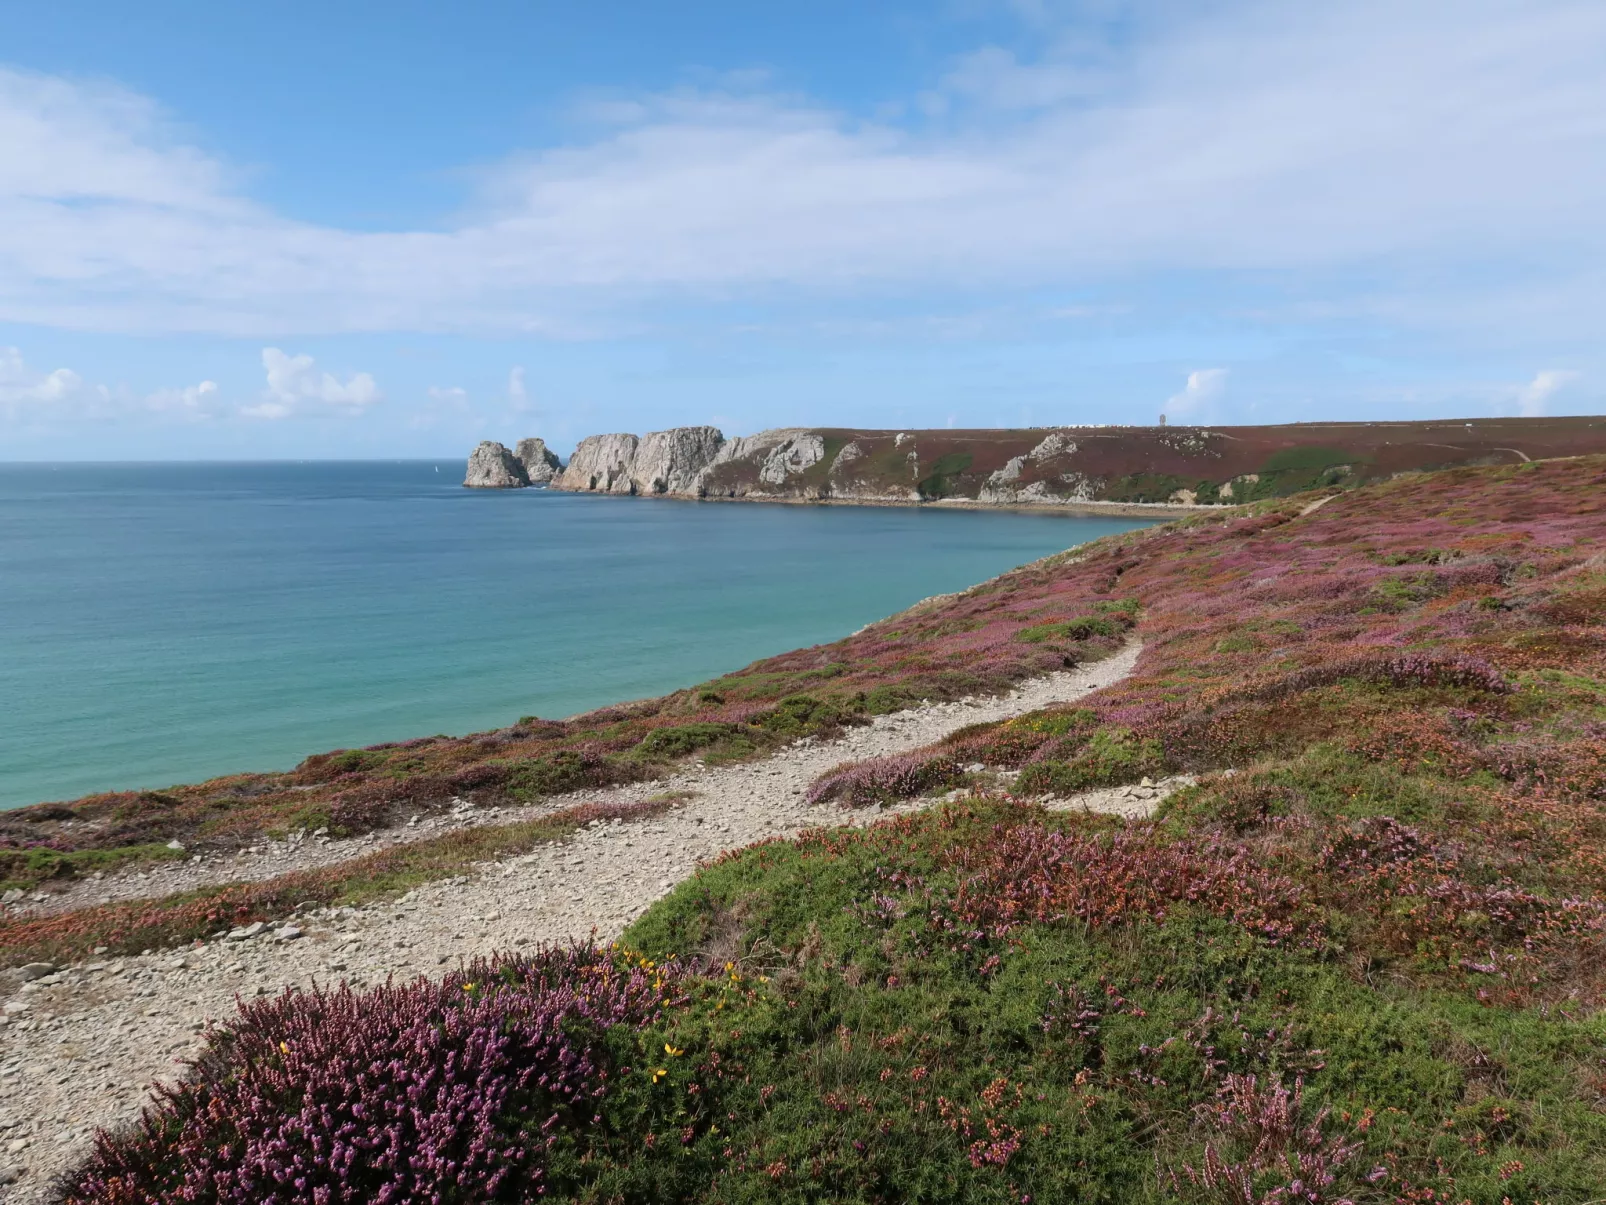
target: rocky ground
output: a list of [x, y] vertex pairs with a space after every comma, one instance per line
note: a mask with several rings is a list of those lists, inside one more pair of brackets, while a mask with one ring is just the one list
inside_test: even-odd
[[[0, 1141], [0, 1194], [15, 1204], [49, 1201], [51, 1181], [83, 1154], [95, 1127], [121, 1125], [136, 1117], [152, 1081], [181, 1074], [183, 1060], [199, 1050], [208, 1020], [227, 1018], [237, 999], [270, 994], [288, 986], [345, 982], [361, 985], [428, 974], [473, 956], [540, 942], [615, 936], [659, 896], [719, 852], [824, 824], [868, 823], [875, 815], [805, 805], [804, 794], [811, 780], [840, 762], [911, 750], [963, 727], [1082, 697], [1130, 673], [1139, 651], [1133, 646], [1105, 661], [1028, 683], [1010, 697], [927, 706], [883, 717], [830, 743], [801, 742], [764, 761], [718, 768], [694, 767], [670, 779], [553, 801], [550, 808], [586, 800], [619, 801], [685, 791], [684, 803], [642, 822], [599, 824], [524, 856], [480, 867], [477, 875], [434, 883], [390, 903], [316, 911], [285, 924], [238, 930], [229, 939], [144, 956], [106, 959], [57, 969], [37, 966], [0, 975]], [[505, 822], [535, 813], [529, 811], [458, 815], [357, 841], [280, 843], [243, 858], [185, 864], [147, 875], [90, 884], [78, 902], [154, 895], [229, 878], [256, 878], [365, 853], [377, 845], [439, 832], [444, 825]], [[1053, 804], [1140, 816], [1186, 779], [1097, 792]]]

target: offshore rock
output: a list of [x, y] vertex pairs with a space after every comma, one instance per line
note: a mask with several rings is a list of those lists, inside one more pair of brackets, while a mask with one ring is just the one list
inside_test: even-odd
[[530, 482], [524, 466], [517, 457], [502, 444], [494, 441], [483, 441], [471, 453], [464, 482], [464, 487], [502, 489], [527, 487]]
[[513, 453], [523, 466], [530, 484], [546, 484], [551, 482], [563, 471], [558, 455], [549, 450], [542, 438], [526, 438], [518, 441]]
[[633, 492], [630, 473], [639, 441], [634, 434], [617, 433], [586, 437], [580, 442], [563, 473], [553, 484], [566, 490], [629, 494]]
[[646, 434], [640, 441], [630, 468], [632, 492], [641, 495], [664, 494], [684, 496], [698, 495], [701, 475], [715, 460], [725, 443], [724, 435], [713, 426], [675, 428]]

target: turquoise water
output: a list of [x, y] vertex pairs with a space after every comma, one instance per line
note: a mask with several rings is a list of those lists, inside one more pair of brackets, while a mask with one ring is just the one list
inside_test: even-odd
[[440, 732], [459, 733], [504, 725], [527, 713], [556, 717], [689, 684], [787, 649], [837, 638], [926, 596], [965, 587], [1015, 565], [1138, 522], [1022, 514], [675, 502], [461, 489], [463, 462], [302, 464], [0, 465], [0, 807], [97, 791], [160, 786], [236, 771], [288, 768], [310, 753]]

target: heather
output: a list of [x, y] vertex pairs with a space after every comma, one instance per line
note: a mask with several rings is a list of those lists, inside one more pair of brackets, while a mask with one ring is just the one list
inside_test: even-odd
[[64, 1195], [67, 1202], [225, 1201], [265, 1205], [278, 1202], [471, 1201], [527, 1198], [560, 1187], [575, 1174], [567, 1164], [575, 1133], [596, 1124], [595, 1107], [616, 1072], [605, 1038], [615, 1029], [639, 1029], [654, 1019], [675, 993], [675, 969], [626, 964], [589, 946], [522, 959], [475, 962], [447, 981], [389, 985], [361, 997], [345, 987], [245, 1005], [184, 1082], [161, 1091], [136, 1132], [116, 1142], [102, 1136], [90, 1164]]
[[[1079, 703], [959, 732], [927, 751], [839, 768], [816, 783], [816, 797], [851, 805], [971, 787], [968, 797], [861, 829], [826, 829], [723, 856], [650, 910], [606, 957], [616, 969], [673, 966], [674, 991], [647, 1020], [575, 1021], [607, 1080], [540, 1163], [548, 1196], [571, 1200], [1348, 1203], [1597, 1203], [1606, 1192], [1606, 460], [1588, 458], [1404, 479], [1337, 496], [1314, 511], [1305, 497], [1098, 542], [876, 625], [853, 639], [873, 662], [856, 669], [837, 645], [793, 653], [702, 689], [700, 707], [776, 700], [727, 723], [755, 731], [800, 693], [837, 708], [1024, 666], [1098, 655], [1134, 629], [1145, 649], [1133, 676]], [[1045, 809], [1033, 800], [1183, 770], [1200, 778], [1145, 821]], [[172, 1102], [163, 1102], [141, 1131], [105, 1142], [86, 1176], [188, 1167]], [[228, 1039], [218, 1040], [205, 1078], [244, 1073]], [[672, 739], [716, 751], [732, 731], [700, 728]], [[403, 1088], [375, 1079], [374, 1117], [386, 1116]], [[352, 996], [350, 1030], [387, 997]], [[494, 1200], [497, 1188], [458, 1188], [438, 1200]], [[290, 996], [289, 1013], [324, 1006]]]
[[[69, 1201], [183, 1200], [612, 1201], [1264, 1202], [1591, 1202], [1606, 1179], [1606, 1027], [1588, 1007], [1518, 1008], [1440, 984], [1362, 972], [1349, 957], [1343, 919], [1294, 877], [1258, 863], [1253, 849], [1219, 838], [1172, 840], [1163, 824], [1133, 826], [980, 797], [859, 830], [823, 830], [723, 857], [650, 911], [615, 949], [541, 953], [538, 991], [521, 961], [369, 993], [294, 994], [246, 1007], [181, 1088], [163, 1095], [136, 1130], [101, 1142]], [[601, 998], [587, 1013], [564, 1007], [569, 991]], [[258, 1196], [227, 1195], [249, 1173]]]

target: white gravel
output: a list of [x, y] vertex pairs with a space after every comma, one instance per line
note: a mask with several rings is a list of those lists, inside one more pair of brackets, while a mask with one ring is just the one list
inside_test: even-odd
[[[275, 993], [286, 986], [347, 981], [359, 985], [429, 974], [473, 956], [544, 941], [614, 937], [655, 900], [717, 853], [826, 824], [868, 824], [875, 815], [804, 805], [803, 794], [814, 777], [844, 761], [901, 752], [933, 742], [959, 728], [1083, 697], [1130, 674], [1140, 651], [1135, 643], [1107, 660], [1026, 683], [1009, 697], [930, 705], [883, 717], [828, 744], [801, 741], [765, 761], [719, 768], [695, 767], [664, 781], [567, 797], [543, 807], [642, 799], [668, 790], [694, 793], [683, 805], [646, 821], [600, 825], [524, 856], [480, 867], [476, 876], [432, 884], [394, 902], [356, 909], [324, 910], [296, 918], [294, 937], [271, 925], [250, 937], [168, 952], [82, 963], [22, 984], [18, 971], [0, 975], [0, 990], [8, 994], [0, 1024], [0, 1184], [0, 1198], [18, 1204], [48, 1201], [49, 1181], [83, 1156], [95, 1127], [121, 1125], [136, 1117], [152, 1081], [181, 1075], [183, 1060], [199, 1051], [206, 1021], [228, 1017], [237, 998]], [[420, 826], [365, 841], [334, 843], [239, 860], [226, 877], [255, 878], [364, 853], [379, 844], [441, 831]], [[1144, 788], [1119, 788], [1053, 804], [1140, 815], [1183, 779]], [[146, 897], [195, 883], [211, 864], [199, 863], [171, 876], [142, 880]], [[533, 814], [535, 810], [459, 817], [459, 823], [498, 822]], [[127, 889], [119, 880], [97, 883], [87, 902]]]

